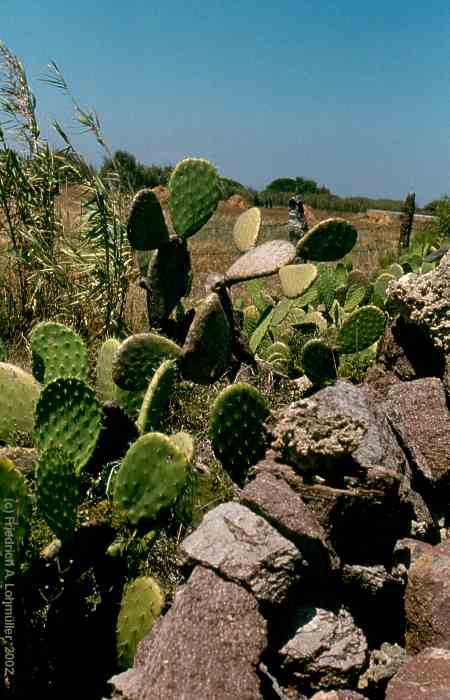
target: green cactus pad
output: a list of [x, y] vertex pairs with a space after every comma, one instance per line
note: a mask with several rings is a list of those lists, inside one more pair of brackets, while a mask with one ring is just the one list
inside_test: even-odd
[[6, 347], [4, 342], [0, 338], [0, 362], [5, 362], [7, 357], [7, 352]]
[[259, 208], [253, 207], [242, 213], [237, 219], [234, 225], [233, 232], [233, 239], [235, 244], [239, 251], [245, 252], [254, 247], [258, 238], [261, 226], [261, 212]]
[[282, 290], [285, 295], [290, 298], [298, 297], [308, 290], [317, 278], [318, 272], [317, 267], [312, 264], [296, 264], [294, 265], [287, 265], [279, 269], [279, 274]]
[[119, 665], [124, 671], [132, 666], [138, 643], [149, 633], [164, 606], [164, 595], [156, 580], [150, 577], [139, 577], [125, 587], [117, 622], [117, 654]]
[[87, 382], [88, 376], [88, 352], [83, 340], [70, 328], [56, 322], [44, 321], [35, 326], [30, 336], [33, 367], [33, 373], [38, 381], [46, 384], [56, 378], [72, 376]]
[[159, 326], [163, 320], [167, 319], [182, 297], [189, 293], [191, 265], [189, 252], [185, 241], [177, 238], [172, 238], [169, 243], [154, 254], [149, 263], [147, 275], [142, 281], [147, 293], [147, 309], [150, 326]]
[[262, 315], [256, 329], [252, 335], [249, 342], [250, 350], [255, 353], [265, 336], [268, 332], [270, 328], [275, 309], [271, 308], [273, 309], [268, 309], [266, 313]]
[[345, 266], [342, 262], [338, 262], [334, 270], [337, 284], [338, 286], [345, 285], [347, 281], [347, 274], [348, 276], [347, 270]]
[[117, 400], [118, 396], [118, 388], [112, 377], [112, 368], [115, 355], [121, 344], [120, 340], [113, 338], [108, 338], [102, 345], [99, 350], [97, 355], [96, 372], [96, 392], [97, 396], [101, 402]]
[[0, 493], [1, 497], [0, 542], [0, 587], [4, 593], [4, 580], [14, 581], [12, 577], [18, 572], [19, 557], [23, 542], [28, 532], [32, 514], [32, 503], [24, 477], [11, 460], [3, 457], [0, 460]]
[[299, 241], [296, 251], [296, 256], [307, 260], [320, 261], [324, 262], [337, 260], [351, 251], [355, 244], [357, 239], [357, 230], [348, 222], [339, 218], [331, 218], [321, 222], [315, 226]]
[[393, 263], [386, 269], [386, 273], [392, 275], [397, 279], [404, 275], [404, 272], [402, 266], [398, 263]]
[[114, 382], [122, 389], [133, 392], [146, 389], [151, 378], [156, 370], [164, 359], [177, 359], [181, 354], [181, 348], [171, 340], [154, 333], [133, 334], [123, 342], [114, 357], [112, 374]]
[[373, 285], [373, 296], [374, 304], [383, 309], [385, 301], [386, 295], [386, 291], [389, 284], [397, 279], [394, 275], [387, 273], [383, 273], [378, 276]]
[[212, 293], [197, 307], [194, 318], [189, 329], [184, 345], [180, 364], [182, 376], [185, 378], [200, 384], [210, 384], [216, 381], [223, 374], [230, 364], [232, 349], [232, 338], [230, 326], [218, 294]]
[[87, 463], [95, 448], [100, 433], [102, 422], [102, 409], [92, 389], [79, 379], [68, 377], [55, 379], [43, 388], [36, 406], [34, 431], [36, 443], [41, 450], [62, 445], [69, 461], [74, 465], [77, 475]]
[[345, 297], [344, 308], [345, 312], [350, 312], [363, 303], [367, 295], [367, 288], [357, 283], [351, 285], [347, 288]]
[[327, 329], [328, 325], [326, 320], [322, 314], [318, 311], [308, 311], [299, 321], [298, 326], [303, 326], [316, 325], [318, 332], [324, 333]]
[[318, 339], [311, 339], [304, 344], [302, 352], [301, 362], [304, 373], [313, 384], [322, 385], [328, 382], [333, 382], [336, 378], [336, 369], [337, 359], [335, 354], [331, 348], [322, 340]]
[[375, 306], [371, 305], [359, 308], [350, 315], [342, 325], [338, 333], [336, 340], [336, 347], [340, 352], [348, 354], [358, 352], [367, 348], [380, 338], [384, 331], [386, 320], [385, 313]]
[[267, 404], [263, 397], [256, 388], [244, 383], [238, 383], [228, 387], [221, 392], [213, 404], [209, 424], [209, 433], [214, 453], [237, 484], [243, 484], [249, 468], [263, 457], [267, 444], [266, 436], [263, 428], [263, 424], [269, 413]]
[[260, 317], [260, 313], [255, 305], [251, 305], [244, 308], [243, 313], [243, 332], [249, 339], [256, 329], [259, 322]]
[[132, 202], [128, 219], [127, 228], [128, 239], [132, 248], [141, 251], [148, 251], [163, 247], [169, 242], [169, 232], [166, 225], [163, 212], [158, 199], [154, 192], [150, 189], [142, 189], [135, 196]]
[[62, 445], [44, 450], [40, 455], [36, 470], [36, 491], [39, 511], [55, 535], [63, 542], [72, 539], [77, 523], [77, 509], [80, 498], [78, 480], [75, 474], [74, 467], [65, 453]]
[[330, 267], [321, 266], [320, 273], [317, 280], [317, 287], [319, 294], [319, 300], [321, 304], [323, 304], [327, 312], [329, 311], [334, 301], [337, 282], [334, 272]]
[[313, 285], [300, 296], [294, 300], [294, 305], [299, 308], [304, 308], [302, 307], [313, 305], [319, 302], [319, 290], [316, 281]]
[[291, 359], [291, 350], [287, 344], [278, 340], [268, 347], [264, 354], [264, 359], [276, 369], [280, 372], [287, 373]]
[[221, 196], [220, 183], [217, 171], [211, 163], [204, 159], [186, 158], [177, 164], [171, 175], [169, 182], [169, 196], [168, 203], [174, 228], [177, 234], [184, 238], [194, 234], [205, 225], [216, 209]]
[[285, 320], [293, 306], [293, 300], [286, 297], [283, 297], [278, 303], [274, 309], [274, 312], [272, 316], [271, 325], [276, 326], [280, 324]]
[[141, 520], [152, 520], [158, 517], [161, 511], [173, 505], [185, 486], [188, 477], [189, 465], [185, 455], [171, 440], [168, 436], [158, 432], [142, 435], [129, 449], [125, 456], [116, 478], [114, 494], [114, 504], [118, 511], [127, 517], [130, 523], [136, 527]]
[[249, 250], [236, 260], [228, 270], [225, 275], [225, 281], [228, 286], [254, 278], [263, 277], [276, 273], [282, 267], [291, 263], [295, 257], [295, 248], [290, 242], [283, 240], [273, 240], [258, 246]]
[[159, 428], [171, 396], [171, 393], [177, 377], [177, 362], [174, 360], [165, 360], [156, 371], [151, 380], [146, 393], [144, 397], [137, 421], [137, 426], [141, 434], [143, 434]]
[[41, 386], [32, 375], [14, 365], [6, 363], [0, 363], [0, 440], [6, 443], [15, 442], [22, 435], [29, 435], [33, 432], [35, 406], [41, 390]]

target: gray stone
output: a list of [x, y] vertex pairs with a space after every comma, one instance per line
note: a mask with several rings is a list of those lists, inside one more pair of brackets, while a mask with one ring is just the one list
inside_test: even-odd
[[365, 700], [365, 696], [362, 695], [358, 692], [351, 690], [344, 689], [342, 690], [324, 691], [320, 691], [311, 696], [310, 700]]
[[388, 684], [386, 692], [385, 700], [433, 700], [450, 700], [450, 650], [430, 647], [426, 649], [406, 662]]
[[443, 257], [439, 266], [425, 274], [408, 273], [389, 285], [386, 301], [392, 311], [398, 312], [405, 320], [413, 322], [425, 329], [432, 339], [435, 345], [442, 348], [446, 354], [450, 351], [450, 252]]
[[[131, 686], [133, 694], [139, 687], [138, 694], [129, 696], [129, 700], [185, 700], [193, 698], [208, 700], [222, 700], [226, 698], [244, 700], [261, 700], [260, 684], [256, 669], [267, 642], [265, 621], [259, 613], [255, 599], [240, 587], [233, 583], [224, 581], [212, 572], [199, 567], [193, 573], [186, 585], [177, 591], [173, 605], [167, 614], [157, 622], [149, 636], [139, 645], [138, 652], [139, 659], [134, 675], [129, 672], [114, 677], [111, 681], [117, 690], [124, 688], [128, 693]], [[136, 686], [136, 674], [140, 674], [140, 685]]]
[[0, 458], [7, 458], [11, 460], [17, 468], [20, 471], [24, 474], [33, 474], [39, 457], [39, 450], [35, 448], [11, 447], [0, 448]]
[[321, 576], [339, 568], [339, 560], [327, 539], [325, 531], [310, 508], [305, 504], [300, 495], [290, 488], [286, 482], [275, 477], [275, 475], [261, 473], [243, 489], [241, 496], [241, 502], [262, 516], [286, 537], [294, 542], [311, 568], [309, 574], [313, 576], [317, 575]]
[[186, 563], [199, 563], [215, 570], [223, 577], [242, 585], [252, 592], [260, 600], [273, 603], [282, 602], [293, 584], [299, 580], [303, 562], [302, 557], [294, 544], [278, 533], [271, 525], [244, 506], [237, 503], [230, 502], [221, 505], [206, 514], [200, 526], [184, 540], [180, 547], [181, 558]]
[[297, 633], [280, 650], [282, 672], [285, 677], [293, 680], [301, 692], [306, 687], [315, 690], [333, 690], [354, 686], [359, 675], [366, 663], [367, 655], [367, 643], [363, 631], [356, 626], [350, 613], [342, 607], [337, 613], [319, 608], [304, 608], [296, 618], [300, 624]]
[[450, 485], [450, 443], [448, 437], [450, 433], [450, 416], [446, 403], [445, 391], [439, 378], [429, 377], [394, 386], [389, 390], [385, 408], [389, 421], [399, 438], [403, 448], [407, 454], [415, 477], [430, 486], [442, 488], [443, 485]]
[[368, 688], [372, 691], [375, 687], [377, 690], [377, 694], [381, 694], [385, 689], [389, 680], [396, 674], [409, 658], [405, 650], [397, 644], [383, 643], [380, 648], [371, 652], [370, 656], [369, 667], [366, 671], [360, 678], [358, 682], [358, 688], [363, 690]]

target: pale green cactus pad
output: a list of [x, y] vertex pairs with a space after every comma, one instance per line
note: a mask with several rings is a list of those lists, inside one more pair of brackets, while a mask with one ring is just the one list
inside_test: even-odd
[[117, 622], [117, 654], [119, 665], [124, 671], [132, 666], [138, 643], [149, 633], [157, 619], [160, 615], [165, 603], [164, 594], [155, 579], [151, 577], [139, 577], [125, 587]]
[[405, 274], [403, 269], [401, 265], [398, 263], [393, 263], [386, 269], [386, 273], [387, 273], [394, 276], [394, 277], [398, 279], [399, 278]]
[[137, 421], [137, 426], [141, 434], [156, 430], [159, 428], [170, 399], [172, 390], [177, 378], [177, 362], [174, 360], [165, 360], [156, 371], [151, 380], [143, 400]]
[[230, 363], [232, 351], [232, 336], [229, 322], [217, 293], [213, 293], [203, 300], [197, 308], [185, 341], [180, 362], [181, 372], [183, 377], [200, 384], [210, 384], [216, 381], [226, 370]]
[[338, 262], [336, 265], [335, 270], [334, 270], [338, 287], [346, 284], [348, 272], [345, 266], [342, 262]]
[[397, 279], [394, 275], [387, 273], [383, 273], [378, 276], [373, 285], [373, 298], [374, 304], [382, 308], [383, 308], [385, 302], [386, 296], [386, 291], [390, 283]]
[[135, 196], [132, 202], [127, 224], [127, 232], [130, 245], [133, 249], [141, 251], [148, 251], [163, 247], [169, 242], [169, 234], [162, 209], [158, 199], [154, 192], [150, 189], [142, 189]]
[[120, 340], [113, 338], [108, 338], [102, 345], [99, 350], [97, 355], [96, 372], [96, 392], [97, 396], [101, 402], [110, 401], [118, 400], [118, 391], [119, 389], [113, 380], [112, 375], [112, 368], [115, 355], [121, 344]]
[[293, 300], [286, 297], [283, 297], [274, 308], [274, 312], [272, 316], [271, 325], [276, 326], [282, 323], [286, 318], [291, 310], [293, 306]]
[[88, 380], [88, 355], [87, 348], [80, 336], [70, 328], [62, 324], [49, 321], [44, 321], [35, 326], [30, 336], [34, 377], [45, 384], [59, 377], [76, 377], [84, 381]]
[[255, 246], [258, 238], [261, 226], [261, 213], [260, 209], [256, 207], [252, 207], [240, 215], [235, 222], [233, 229], [233, 239], [235, 244], [239, 251], [244, 252]]
[[181, 431], [174, 434], [170, 435], [170, 440], [182, 451], [189, 463], [193, 463], [194, 458], [195, 454], [195, 444], [191, 434]]
[[95, 448], [100, 433], [102, 422], [102, 410], [93, 390], [82, 381], [76, 378], [67, 377], [56, 379], [49, 383], [43, 388], [36, 406], [34, 432], [36, 444], [42, 450], [63, 445], [68, 459], [74, 466], [78, 475], [89, 460]]
[[367, 295], [367, 288], [357, 283], [353, 283], [350, 287], [347, 288], [345, 297], [344, 308], [345, 312], [349, 313], [358, 307], [365, 299]]
[[121, 344], [114, 357], [112, 374], [114, 382], [122, 389], [129, 391], [145, 390], [154, 373], [164, 359], [177, 359], [181, 354], [181, 348], [171, 340], [154, 333], [143, 333], [130, 336]]
[[309, 260], [320, 262], [335, 261], [344, 256], [351, 251], [355, 244], [357, 239], [357, 230], [348, 222], [339, 218], [331, 218], [321, 222], [312, 228], [299, 242], [297, 246], [296, 253], [297, 257]]
[[26, 482], [21, 472], [17, 469], [12, 461], [3, 457], [0, 461], [0, 493], [1, 497], [0, 542], [0, 587], [4, 592], [4, 581], [8, 580], [12, 581], [18, 570], [20, 552], [25, 538], [28, 532], [32, 514], [32, 503]]
[[301, 362], [304, 373], [313, 384], [320, 385], [336, 380], [336, 357], [331, 348], [322, 339], [311, 339], [305, 343], [302, 351]]
[[194, 234], [205, 225], [216, 209], [221, 196], [220, 183], [217, 171], [211, 163], [204, 159], [186, 158], [177, 164], [171, 175], [169, 183], [169, 196], [168, 203], [175, 231], [181, 237], [187, 237]]
[[275, 368], [274, 369], [282, 373], [287, 373], [291, 359], [291, 351], [289, 347], [285, 342], [277, 341], [268, 347], [264, 354], [264, 359]]
[[301, 264], [287, 265], [279, 269], [279, 275], [283, 293], [289, 298], [293, 298], [298, 297], [307, 291], [317, 278], [318, 272], [316, 265], [305, 263], [307, 264]]
[[319, 300], [321, 304], [323, 304], [327, 312], [329, 311], [334, 301], [337, 282], [334, 272], [330, 267], [321, 266], [316, 285], [319, 293]]
[[375, 306], [371, 305], [359, 308], [350, 315], [341, 326], [336, 339], [336, 347], [338, 351], [348, 354], [358, 352], [367, 348], [377, 341], [384, 332], [386, 317], [382, 310]]
[[6, 443], [15, 442], [23, 435], [30, 435], [33, 431], [35, 406], [41, 390], [41, 386], [31, 374], [14, 365], [6, 363], [0, 363], [0, 440]]
[[228, 286], [254, 278], [262, 277], [277, 273], [280, 268], [291, 263], [295, 257], [295, 248], [290, 242], [283, 240], [273, 240], [258, 246], [249, 250], [240, 257], [228, 270], [225, 275], [225, 281]]
[[114, 504], [118, 512], [127, 518], [132, 525], [137, 526], [140, 521], [157, 519], [161, 511], [172, 506], [185, 488], [189, 473], [189, 465], [185, 455], [172, 441], [168, 436], [158, 432], [152, 432], [141, 436], [129, 449], [125, 456], [116, 478], [114, 493]]
[[36, 478], [35, 483], [39, 511], [55, 535], [63, 542], [71, 540], [75, 531], [77, 522], [77, 509], [80, 498], [79, 486], [74, 467], [64, 451], [64, 443], [56, 447], [50, 447], [41, 453], [36, 469]]
[[209, 432], [214, 453], [237, 484], [243, 484], [249, 468], [263, 457], [266, 449], [267, 441], [263, 426], [269, 412], [266, 401], [257, 389], [246, 383], [237, 383], [224, 389], [215, 400], [211, 412], [209, 426]]
[[294, 305], [299, 308], [303, 308], [306, 306], [314, 305], [319, 302], [319, 290], [316, 281], [313, 285], [300, 296], [294, 300]]

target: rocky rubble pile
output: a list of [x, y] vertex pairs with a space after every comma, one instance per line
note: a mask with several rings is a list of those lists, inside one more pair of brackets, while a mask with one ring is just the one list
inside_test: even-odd
[[448, 537], [450, 485], [449, 341], [450, 337], [450, 253], [433, 272], [421, 276], [405, 275], [389, 288], [390, 299], [398, 314], [380, 346], [378, 365], [369, 372], [366, 383], [357, 387], [343, 380], [273, 413], [266, 426], [272, 441], [264, 459], [254, 466], [249, 479], [234, 500], [212, 509], [180, 546], [180, 561], [190, 578], [177, 592], [173, 605], [139, 645], [133, 668], [112, 678], [115, 700], [192, 700], [253, 700], [258, 698], [300, 700], [398, 700], [450, 698], [450, 541]]

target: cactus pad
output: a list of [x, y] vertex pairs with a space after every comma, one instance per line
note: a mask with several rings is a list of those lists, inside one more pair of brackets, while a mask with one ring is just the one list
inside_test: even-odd
[[185, 455], [165, 434], [153, 432], [141, 436], [129, 449], [125, 456], [116, 478], [114, 494], [114, 504], [118, 511], [127, 517], [130, 523], [135, 526], [142, 520], [152, 520], [157, 518], [161, 511], [173, 505], [183, 490], [187, 481], [189, 469], [188, 461]]
[[150, 326], [159, 326], [171, 313], [180, 300], [189, 292], [191, 264], [189, 252], [185, 241], [174, 237], [167, 245], [157, 251], [152, 257], [148, 265], [147, 276], [143, 278], [142, 283], [147, 292], [147, 309]]
[[317, 339], [311, 339], [305, 343], [303, 347], [301, 361], [304, 373], [313, 384], [321, 385], [336, 379], [336, 372], [337, 358], [330, 347], [322, 340]]
[[350, 315], [344, 322], [338, 333], [336, 340], [336, 346], [339, 351], [346, 354], [358, 352], [367, 348], [377, 341], [384, 331], [386, 320], [385, 314], [377, 307], [370, 305], [359, 308]]
[[18, 569], [18, 558], [22, 544], [28, 531], [32, 513], [32, 503], [24, 477], [11, 460], [3, 457], [0, 461], [0, 483], [1, 505], [0, 534], [0, 587], [4, 591], [4, 579], [16, 573]]
[[64, 542], [72, 538], [76, 527], [77, 517], [77, 509], [80, 497], [78, 483], [74, 468], [61, 446], [47, 448], [40, 455], [36, 470], [36, 490], [39, 510], [49, 526], [56, 536]]
[[242, 213], [237, 219], [234, 225], [233, 232], [233, 239], [235, 244], [239, 251], [246, 252], [256, 244], [261, 226], [261, 212], [259, 208], [253, 207]]
[[265, 336], [268, 332], [270, 328], [275, 309], [268, 307], [267, 311], [262, 315], [258, 324], [250, 339], [249, 344], [251, 352], [255, 353]]
[[100, 433], [102, 422], [102, 409], [92, 389], [82, 381], [76, 378], [67, 377], [54, 380], [45, 386], [36, 405], [34, 433], [37, 445], [43, 450], [62, 445], [69, 461], [73, 464], [77, 474], [86, 465], [94, 450]]
[[387, 288], [391, 282], [395, 281], [397, 278], [391, 274], [387, 273], [383, 273], [378, 276], [373, 285], [373, 297], [374, 303], [378, 306], [383, 307], [385, 302]]
[[209, 424], [209, 432], [214, 453], [237, 484], [243, 484], [249, 468], [264, 456], [267, 442], [263, 424], [269, 413], [266, 401], [256, 388], [244, 383], [237, 383], [223, 390], [216, 399], [212, 408]]
[[295, 257], [295, 248], [290, 242], [283, 240], [273, 240], [258, 246], [249, 250], [236, 260], [228, 270], [225, 275], [225, 281], [227, 286], [255, 278], [267, 276], [276, 273], [282, 267], [291, 263]]
[[30, 336], [33, 366], [33, 373], [38, 380], [45, 384], [59, 377], [76, 377], [84, 381], [88, 379], [88, 355], [86, 346], [80, 337], [70, 328], [56, 322], [44, 321], [35, 326]]
[[141, 434], [159, 429], [166, 408], [169, 402], [172, 390], [177, 377], [177, 363], [173, 360], [165, 360], [156, 371], [151, 380], [146, 393], [144, 397], [137, 421], [137, 426]]
[[216, 168], [206, 160], [191, 158], [186, 158], [177, 164], [171, 175], [169, 182], [169, 196], [168, 203], [174, 228], [177, 234], [184, 238], [194, 234], [205, 225], [214, 212], [221, 197], [219, 177]]
[[112, 368], [115, 355], [121, 344], [120, 340], [113, 338], [108, 338], [102, 345], [99, 350], [97, 355], [96, 372], [96, 392], [100, 402], [116, 400], [118, 395], [118, 388], [112, 377]]
[[386, 273], [392, 275], [397, 279], [404, 275], [404, 271], [402, 267], [399, 263], [393, 263], [386, 269]]
[[130, 244], [133, 249], [141, 251], [148, 251], [163, 247], [169, 242], [169, 233], [165, 221], [163, 212], [160, 203], [154, 192], [150, 189], [141, 189], [135, 196], [132, 202], [128, 219], [127, 227], [128, 239]]
[[192, 436], [188, 433], [181, 431], [170, 436], [170, 440], [178, 447], [185, 456], [189, 463], [193, 463], [195, 452], [195, 445]]
[[117, 654], [120, 667], [125, 670], [133, 665], [133, 661], [138, 643], [149, 633], [154, 623], [161, 613], [164, 606], [164, 595], [155, 579], [148, 577], [139, 577], [126, 587], [123, 594], [117, 622]]
[[220, 299], [216, 293], [212, 293], [199, 304], [185, 341], [180, 364], [182, 376], [199, 384], [210, 384], [216, 381], [223, 374], [230, 364], [232, 347], [232, 338], [230, 326]]
[[0, 363], [0, 440], [7, 443], [13, 442], [22, 434], [31, 434], [33, 430], [35, 406], [41, 390], [41, 386], [32, 375], [14, 365], [6, 363]]
[[331, 218], [321, 222], [312, 228], [299, 242], [297, 246], [296, 253], [297, 257], [320, 262], [334, 261], [346, 255], [355, 245], [357, 238], [357, 231], [351, 224], [344, 220], [339, 218]]
[[283, 292], [287, 297], [292, 298], [298, 297], [308, 290], [317, 278], [318, 271], [315, 265], [311, 264], [298, 264], [294, 265], [287, 265], [279, 269], [279, 274], [281, 285]]
[[163, 360], [170, 358], [175, 359], [181, 355], [181, 348], [174, 342], [162, 336], [152, 333], [130, 335], [121, 345], [114, 358], [112, 374], [114, 382], [122, 389], [129, 391], [145, 390], [152, 376]]

